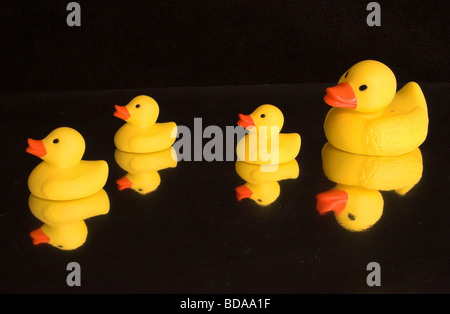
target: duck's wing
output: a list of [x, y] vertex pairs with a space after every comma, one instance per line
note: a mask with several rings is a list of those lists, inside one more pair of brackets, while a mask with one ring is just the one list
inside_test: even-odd
[[392, 103], [388, 108], [384, 117], [374, 120], [367, 124], [366, 129], [368, 147], [375, 152], [379, 152], [384, 150], [384, 148], [394, 149], [408, 148], [413, 149], [422, 144], [426, 137], [428, 130], [428, 116], [426, 102], [420, 87], [415, 82], [410, 82], [401, 89], [395, 97]]

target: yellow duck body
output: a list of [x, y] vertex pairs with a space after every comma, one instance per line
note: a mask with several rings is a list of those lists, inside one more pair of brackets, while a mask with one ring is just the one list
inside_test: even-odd
[[91, 196], [79, 199], [67, 201], [55, 201], [42, 199], [32, 194], [29, 197], [29, 207], [33, 215], [38, 219], [44, 223], [53, 226], [71, 223], [100, 215], [106, 215], [109, 211], [110, 205], [108, 196], [105, 190], [103, 189]]
[[159, 113], [159, 107], [155, 100], [145, 95], [134, 97], [125, 107], [116, 106], [115, 116], [125, 120], [127, 123], [120, 128], [116, 133], [114, 139], [115, 146], [121, 151], [135, 153], [148, 153], [160, 151], [169, 148], [175, 142], [177, 134], [177, 127], [174, 122], [160, 123], [156, 123]]
[[143, 173], [153, 171], [157, 171], [169, 168], [173, 168], [177, 166], [177, 160], [176, 153], [172, 146], [164, 150], [152, 153], [134, 153], [124, 152], [118, 149], [115, 152], [115, 159], [117, 163], [121, 168], [130, 173]]
[[254, 184], [260, 184], [289, 179], [297, 179], [300, 171], [299, 166], [297, 160], [294, 159], [286, 163], [277, 165], [260, 165], [252, 164], [241, 161], [236, 161], [235, 168], [237, 173], [241, 178], [247, 182]]
[[87, 238], [88, 232], [87, 226], [83, 220], [71, 223], [59, 225], [51, 225], [45, 224], [39, 228], [30, 233], [33, 240], [33, 244], [36, 245], [43, 243], [49, 244], [61, 250], [67, 251], [74, 250], [82, 246], [85, 242]]
[[364, 231], [373, 226], [381, 217], [383, 213], [384, 202], [381, 193], [376, 190], [371, 190], [359, 187], [337, 184], [335, 188], [329, 191], [321, 193], [317, 195], [317, 209], [321, 215], [329, 212], [333, 212], [338, 223], [347, 230], [355, 232]]
[[149, 171], [151, 172], [135, 173], [128, 173], [123, 177], [117, 180], [118, 188], [120, 190], [122, 190], [130, 188], [135, 191], [143, 195], [147, 194], [156, 190], [159, 186], [161, 181], [159, 173], [156, 171]]
[[368, 189], [387, 191], [394, 190], [399, 194], [404, 195], [413, 187], [418, 183], [422, 176], [423, 168], [423, 162], [420, 149], [418, 148], [411, 152], [398, 156], [374, 156], [360, 155], [348, 153], [333, 147], [330, 143], [326, 143], [322, 150], [323, 169], [325, 174], [330, 180], [340, 184], [356, 186]]
[[66, 127], [62, 127], [53, 131], [45, 138], [41, 141], [36, 141], [29, 138], [29, 146], [27, 152], [38, 156], [44, 160], [30, 173], [28, 180], [28, 186], [31, 193], [40, 198], [51, 200], [70, 200], [82, 198], [92, 195], [102, 189], [106, 182], [108, 175], [108, 164], [104, 161], [87, 161], [81, 160], [85, 149], [85, 143], [83, 137], [76, 130]]
[[428, 130], [428, 114], [426, 101], [422, 91], [417, 83], [411, 82], [405, 85], [400, 91], [396, 92], [396, 78], [390, 69], [382, 63], [371, 60], [367, 60], [358, 63], [348, 70], [341, 78], [337, 86], [328, 88], [325, 100], [329, 105], [334, 106], [327, 115], [324, 124], [325, 134], [329, 142], [334, 146], [342, 150], [357, 154], [385, 156], [401, 155], [412, 151], [420, 146], [426, 138]]
[[238, 143], [236, 149], [238, 160], [253, 164], [266, 165], [281, 164], [286, 163], [296, 158], [300, 150], [301, 144], [301, 138], [298, 133], [282, 134], [280, 131], [284, 123], [284, 117], [281, 111], [277, 107], [267, 104], [259, 107], [249, 115], [239, 115], [240, 119], [237, 124], [249, 130], [249, 134], [246, 134]]

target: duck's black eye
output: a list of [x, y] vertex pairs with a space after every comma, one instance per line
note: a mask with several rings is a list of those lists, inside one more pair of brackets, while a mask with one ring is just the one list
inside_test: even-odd
[[140, 108], [140, 104], [138, 104], [134, 107], [139, 108]]
[[257, 199], [257, 201], [261, 203], [263, 201], [261, 199]]
[[54, 139], [53, 142], [54, 143], [56, 144], [59, 143], [59, 139]]
[[353, 214], [349, 213], [348, 216], [348, 217], [351, 221], [355, 221], [356, 218], [355, 217]]
[[261, 116], [261, 118], [265, 118], [265, 114], [261, 114], [260, 118]]
[[347, 77], [349, 73], [349, 71], [346, 72], [348, 73], [346, 73], [344, 78], [348, 78]]
[[63, 246], [61, 245], [56, 246], [59, 248], [63, 248]]
[[141, 188], [139, 188], [138, 191], [142, 192], [144, 190]]
[[365, 85], [361, 85], [359, 88], [360, 91], [363, 91], [367, 89], [368, 88], [367, 85], [363, 84]]

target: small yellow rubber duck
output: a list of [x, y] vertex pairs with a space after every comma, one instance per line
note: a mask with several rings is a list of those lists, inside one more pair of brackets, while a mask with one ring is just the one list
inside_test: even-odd
[[177, 127], [174, 122], [160, 123], [156, 123], [159, 113], [159, 107], [156, 101], [148, 96], [142, 95], [134, 98], [125, 106], [115, 106], [116, 111], [113, 115], [128, 122], [120, 128], [116, 133], [114, 139], [115, 146], [121, 151], [135, 153], [148, 153], [155, 152], [167, 149], [175, 142], [177, 134]]
[[103, 189], [91, 196], [79, 199], [67, 201], [56, 201], [41, 199], [32, 194], [29, 196], [29, 207], [33, 215], [45, 224], [42, 227], [30, 233], [34, 244], [48, 243], [62, 250], [72, 250], [77, 248], [85, 242], [87, 234], [87, 229], [84, 220], [97, 216], [107, 214], [110, 208], [110, 204], [107, 192]]
[[353, 154], [345, 152], [334, 147], [330, 143], [326, 143], [322, 150], [323, 169], [325, 174], [331, 181], [342, 184], [347, 185], [357, 186], [368, 189], [386, 191], [395, 190], [399, 195], [404, 195], [416, 185], [421, 180], [423, 169], [423, 162], [421, 152], [419, 148], [409, 153], [398, 156], [370, 156]]
[[284, 123], [284, 117], [280, 109], [275, 106], [269, 104], [265, 104], [257, 108], [254, 112], [249, 115], [245, 115], [239, 114], [240, 119], [237, 124], [249, 130], [249, 134], [242, 138], [237, 145], [236, 152], [239, 160], [254, 164], [281, 164], [286, 163], [296, 158], [300, 150], [301, 142], [301, 138], [298, 133], [284, 134], [280, 133]]
[[122, 190], [130, 188], [143, 195], [147, 194], [156, 190], [159, 186], [161, 181], [159, 173], [156, 171], [150, 171], [152, 172], [134, 173], [128, 173], [124, 176], [116, 181], [118, 188], [121, 192]]
[[277, 165], [260, 165], [252, 164], [241, 161], [236, 161], [235, 168], [237, 173], [241, 178], [247, 182], [254, 184], [260, 184], [289, 179], [297, 179], [299, 175], [299, 166], [297, 161], [298, 160], [294, 159], [289, 162], [283, 164]]
[[265, 206], [272, 204], [280, 195], [280, 187], [279, 183], [275, 181], [276, 182], [271, 182], [260, 184], [253, 184], [248, 182], [236, 188], [236, 197], [238, 201], [241, 201], [242, 199], [249, 198], [256, 202], [258, 205]]
[[337, 85], [326, 89], [325, 102], [329, 105], [335, 107], [330, 110], [326, 117], [324, 124], [325, 135], [332, 145], [342, 150], [356, 154], [386, 156], [401, 155], [412, 151], [420, 146], [426, 138], [428, 130], [428, 115], [426, 101], [421, 89], [417, 83], [411, 82], [405, 85], [400, 91], [396, 92], [397, 86], [395, 75], [387, 66], [380, 62], [372, 60], [366, 60], [356, 64], [343, 74]]
[[384, 203], [383, 198], [380, 192], [376, 190], [371, 190], [359, 187], [338, 184], [335, 188], [329, 191], [321, 193], [317, 195], [317, 209], [319, 213], [323, 215], [329, 212], [334, 212], [336, 219], [341, 226], [350, 231], [363, 231], [368, 229], [376, 223], [382, 217]]
[[29, 153], [39, 157], [43, 160], [31, 173], [28, 179], [28, 186], [32, 194], [42, 199], [55, 200], [70, 200], [82, 198], [92, 195], [102, 189], [106, 182], [108, 175], [108, 165], [104, 160], [96, 161], [87, 161], [81, 160], [85, 150], [85, 142], [80, 133], [71, 128], [66, 127], [62, 127], [54, 130], [46, 137], [42, 140], [38, 140], [28, 139], [29, 147], [25, 150]]

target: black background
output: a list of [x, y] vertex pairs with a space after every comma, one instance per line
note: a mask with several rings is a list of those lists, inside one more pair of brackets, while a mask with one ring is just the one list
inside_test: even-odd
[[191, 1], [81, 1], [81, 27], [69, 27], [66, 23], [68, 1], [4, 1], [0, 4], [1, 24], [1, 91], [91, 90], [159, 87], [334, 82], [350, 66], [360, 60], [373, 59], [383, 62], [392, 68], [399, 81], [415, 80], [436, 82], [449, 81], [448, 61], [450, 37], [450, 2], [445, 0], [433, 1], [380, 1], [382, 27], [369, 27], [366, 23], [368, 1], [325, 0], [313, 1], [254, 1], [211, 0]]
[[[366, 1], [79, 1], [82, 9], [82, 27], [66, 26], [66, 1], [2, 1], [1, 6], [1, 80], [0, 115], [2, 123], [2, 145], [0, 233], [0, 293], [387, 293], [450, 293], [450, 224], [447, 105], [450, 100], [448, 61], [449, 24], [449, 1], [379, 1], [382, 9], [382, 27], [366, 26]], [[411, 80], [419, 82], [427, 100], [430, 117], [429, 136], [421, 148], [424, 160], [424, 177], [404, 198], [384, 191], [385, 211], [380, 221], [368, 232], [352, 233], [341, 228], [332, 216], [319, 216], [315, 209], [315, 195], [334, 186], [323, 174], [320, 152], [326, 140], [321, 127], [328, 108], [323, 101], [324, 89], [354, 63], [369, 58], [384, 62], [395, 72], [400, 86]], [[149, 94], [159, 102], [161, 110], [159, 121], [173, 121], [193, 128], [193, 117], [203, 117], [203, 125], [235, 125], [238, 113], [249, 113], [262, 103], [273, 103], [281, 108], [287, 119], [282, 132], [300, 132], [303, 145], [298, 159], [301, 171], [299, 179], [281, 182], [281, 196], [274, 204], [264, 209], [247, 200], [236, 202], [234, 188], [244, 183], [234, 171], [234, 162], [180, 162], [177, 168], [161, 172], [161, 184], [157, 191], [143, 197], [132, 191], [117, 192], [115, 181], [125, 174], [115, 163], [113, 135], [124, 122], [112, 116], [115, 104], [124, 105], [138, 94]], [[110, 176], [105, 187], [111, 202], [110, 214], [86, 221], [89, 231], [87, 243], [76, 251], [64, 252], [47, 245], [32, 246], [28, 233], [42, 224], [29, 213], [27, 177], [40, 160], [25, 153], [27, 137], [40, 139], [59, 126], [74, 127], [85, 137], [87, 147], [84, 160], [105, 159], [110, 167]], [[66, 264], [73, 261], [80, 262], [82, 270], [82, 288], [69, 288], [66, 284]], [[382, 266], [382, 288], [371, 288], [366, 285], [366, 265], [374, 260]]]

